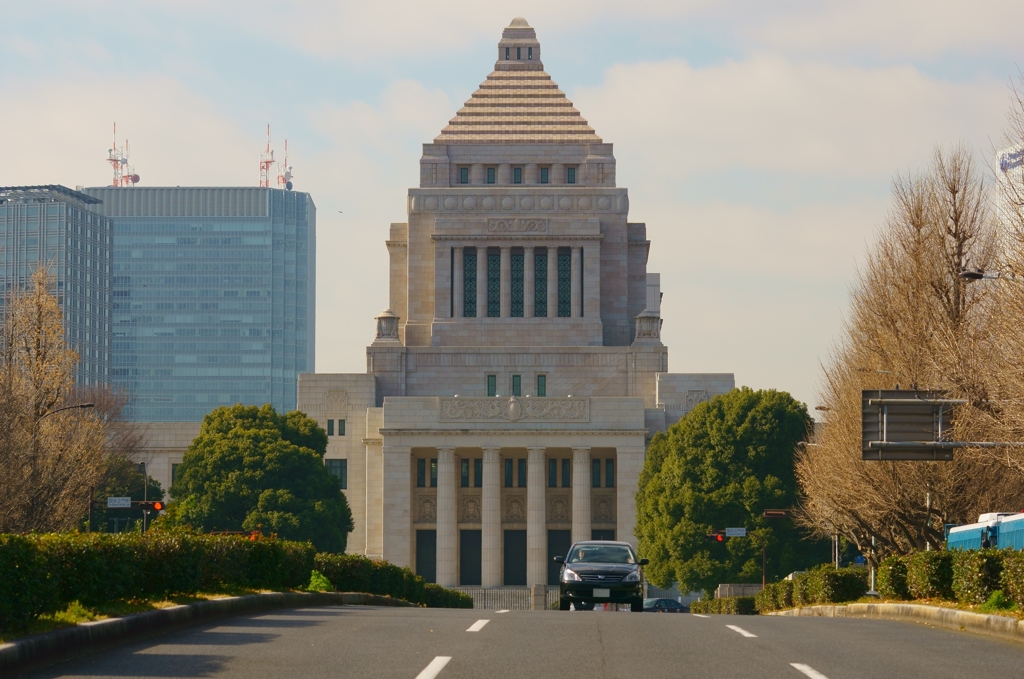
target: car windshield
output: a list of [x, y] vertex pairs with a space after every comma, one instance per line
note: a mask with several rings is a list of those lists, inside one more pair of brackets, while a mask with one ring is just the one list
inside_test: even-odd
[[573, 549], [569, 556], [568, 563], [600, 563], [623, 564], [634, 564], [636, 560], [630, 548], [625, 546], [607, 545], [582, 545]]

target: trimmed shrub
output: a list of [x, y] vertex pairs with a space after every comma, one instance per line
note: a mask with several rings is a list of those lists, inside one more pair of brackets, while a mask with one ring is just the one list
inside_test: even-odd
[[792, 585], [791, 606], [804, 606], [852, 601], [860, 598], [868, 591], [868, 574], [865, 568], [852, 567], [836, 569], [830, 564], [824, 564], [795, 576]]
[[907, 565], [907, 586], [912, 597], [918, 599], [928, 599], [935, 598], [953, 600], [952, 581], [952, 553], [943, 551], [919, 551], [908, 556], [905, 561]]
[[56, 587], [45, 562], [30, 539], [16, 535], [0, 535], [0, 630], [21, 630], [38, 615], [56, 610], [59, 606]]
[[784, 580], [774, 583], [770, 583], [755, 596], [755, 606], [758, 612], [765, 612], [788, 609], [793, 607], [793, 581], [789, 580]]
[[1024, 550], [1004, 550], [1002, 559], [1001, 590], [1006, 598], [1024, 608]]
[[1000, 578], [1002, 570], [1002, 552], [995, 549], [985, 549], [983, 550], [955, 550], [950, 553], [952, 557], [952, 590], [959, 602], [971, 604], [984, 604], [994, 592], [1000, 589]]
[[800, 573], [794, 576], [792, 590], [792, 602], [795, 607], [799, 607], [811, 605], [815, 602], [810, 598], [809, 587], [809, 581], [806, 573]]
[[887, 599], [906, 600], [912, 598], [907, 583], [907, 565], [904, 557], [896, 554], [891, 554], [880, 562], [877, 572], [877, 589], [881, 598]]
[[320, 553], [315, 556], [315, 566], [333, 585], [337, 591], [362, 592], [390, 596], [433, 607], [458, 608], [472, 608], [472, 598], [462, 593], [424, 582], [422, 578], [407, 568], [402, 568], [382, 560], [371, 560], [361, 555]]
[[757, 615], [757, 610], [754, 596], [738, 596], [700, 600], [690, 604], [691, 613], [706, 614]]
[[427, 607], [438, 608], [473, 608], [473, 600], [471, 596], [459, 591], [445, 588], [433, 583], [424, 584], [424, 598], [423, 602]]

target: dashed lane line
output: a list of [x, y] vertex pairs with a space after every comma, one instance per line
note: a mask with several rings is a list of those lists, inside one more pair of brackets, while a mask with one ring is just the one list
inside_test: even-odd
[[490, 622], [486, 619], [482, 619], [477, 621], [466, 630], [468, 632], [477, 632], [479, 631]]
[[417, 675], [416, 679], [435, 679], [441, 671], [448, 663], [452, 658], [449, 656], [437, 656]]
[[740, 634], [745, 637], [750, 638], [756, 638], [756, 635], [740, 627], [733, 625], [726, 625], [726, 627]]
[[702, 618], [706, 618], [710, 617], [708, 615], [698, 614], [690, 614], [696, 617]]
[[495, 612], [499, 614], [509, 612], [509, 609], [502, 609], [504, 610], [499, 610]]
[[791, 663], [791, 666], [811, 679], [829, 679], [826, 676], [805, 664], [795, 663]]

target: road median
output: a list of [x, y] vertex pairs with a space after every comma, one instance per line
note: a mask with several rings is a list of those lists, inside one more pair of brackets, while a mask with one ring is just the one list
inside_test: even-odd
[[842, 605], [817, 605], [763, 613], [769, 615], [796, 617], [824, 617], [871, 618], [923, 623], [945, 628], [965, 631], [1017, 641], [1024, 642], [1024, 620], [1003, 616], [983, 614], [955, 609], [915, 604], [889, 603], [854, 603]]
[[399, 606], [412, 607], [416, 605], [399, 599], [371, 594], [330, 592], [312, 593], [290, 592], [286, 593], [265, 593], [216, 599], [155, 610], [137, 614], [82, 623], [75, 626], [24, 637], [0, 645], [0, 676], [9, 676], [128, 642], [189, 626], [226, 618], [278, 609], [333, 605], [338, 606], [364, 605], [375, 606]]

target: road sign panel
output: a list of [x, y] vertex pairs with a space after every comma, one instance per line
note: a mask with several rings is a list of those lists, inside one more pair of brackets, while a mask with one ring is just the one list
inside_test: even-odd
[[107, 497], [107, 508], [131, 508], [131, 497]]
[[746, 531], [745, 527], [735, 527], [731, 528], [727, 527], [726, 530], [726, 537], [746, 537]]

